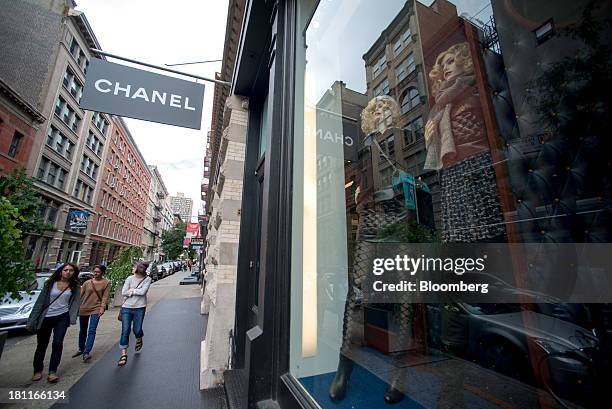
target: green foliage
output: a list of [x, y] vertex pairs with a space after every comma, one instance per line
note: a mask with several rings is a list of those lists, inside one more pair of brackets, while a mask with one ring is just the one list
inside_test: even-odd
[[196, 250], [190, 245], [187, 252], [188, 256], [189, 259], [193, 260], [195, 258], [196, 254]]
[[43, 203], [33, 184], [33, 180], [27, 176], [24, 170], [18, 169], [8, 174], [0, 176], [0, 265], [2, 269], [0, 284], [0, 296], [8, 292], [13, 297], [18, 298], [18, 291], [27, 289], [27, 283], [31, 282], [35, 277], [32, 263], [25, 259], [23, 241], [25, 233], [40, 234], [46, 230], [50, 230], [54, 226], [46, 225], [39, 215], [39, 211]]
[[22, 219], [17, 223], [17, 227], [23, 234], [27, 233], [40, 234], [47, 230], [52, 230], [53, 226], [46, 224], [39, 213], [44, 204], [39, 193], [34, 186], [33, 179], [29, 178], [23, 169], [15, 169], [10, 173], [0, 177], [0, 195], [5, 197], [17, 209]]
[[183, 251], [183, 241], [185, 237], [186, 233], [186, 224], [180, 221], [175, 224], [174, 228], [163, 232], [162, 237], [162, 242], [161, 246], [168, 259], [176, 259]]
[[106, 276], [112, 281], [111, 293], [115, 290], [116, 286], [124, 282], [127, 277], [131, 274], [134, 262], [142, 258], [143, 252], [140, 247], [133, 246], [122, 249], [109, 265]]
[[10, 292], [13, 298], [18, 298], [19, 295], [18, 290], [26, 290], [27, 284], [34, 279], [35, 275], [32, 269], [31, 263], [25, 260], [24, 250], [22, 242], [22, 232], [18, 227], [23, 223], [24, 219], [20, 214], [17, 207], [11, 204], [7, 198], [0, 196], [0, 266], [2, 266], [2, 273], [0, 283], [0, 296]]
[[440, 241], [434, 231], [427, 226], [417, 223], [413, 219], [412, 221], [395, 223], [379, 230], [377, 237], [380, 241], [410, 243], [431, 243]]

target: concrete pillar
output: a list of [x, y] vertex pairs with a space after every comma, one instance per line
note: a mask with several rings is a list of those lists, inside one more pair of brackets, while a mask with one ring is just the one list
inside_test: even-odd
[[206, 285], [203, 295], [202, 312], [209, 314], [205, 341], [202, 348], [200, 386], [203, 389], [214, 387], [223, 382], [223, 374], [229, 359], [229, 333], [234, 327], [239, 234], [246, 135], [248, 116], [248, 105], [245, 99], [234, 95], [227, 98], [224, 116], [230, 115], [229, 122], [223, 133], [219, 156], [221, 161], [220, 176], [221, 185], [212, 186], [216, 193], [212, 203], [212, 212], [209, 224], [208, 245], [206, 263]]

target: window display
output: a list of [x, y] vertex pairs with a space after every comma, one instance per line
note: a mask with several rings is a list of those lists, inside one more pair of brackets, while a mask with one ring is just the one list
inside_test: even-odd
[[[610, 34], [587, 38], [579, 27], [609, 21], [609, 6], [585, 1], [559, 8], [517, 0], [482, 2], [436, 0], [425, 2], [324, 2], [299, 7], [296, 64], [293, 194], [290, 367], [291, 373], [321, 407], [375, 408], [393, 404], [403, 407], [445, 407], [593, 405], [606, 369], [596, 359], [609, 363], [602, 328], [603, 306], [592, 299], [571, 302], [585, 281], [594, 281], [597, 261], [580, 258], [589, 244], [610, 242], [610, 207], [608, 142], [603, 136], [605, 96], [591, 87], [602, 72], [577, 62], [612, 60], [609, 52], [602, 56]], [[507, 249], [509, 278], [492, 267], [477, 275], [484, 303], [442, 289], [472, 287], [428, 284], [428, 291], [443, 293], [435, 304], [397, 290], [391, 302], [379, 302], [369, 287], [375, 259], [386, 272], [395, 258], [414, 253], [426, 260], [429, 249], [465, 248], [477, 253], [486, 247], [485, 242]], [[549, 20], [556, 28], [544, 42], [533, 31]], [[500, 302], [499, 294], [514, 295], [516, 302]], [[538, 289], [556, 287], [556, 299]], [[537, 262], [529, 251], [541, 245]]]

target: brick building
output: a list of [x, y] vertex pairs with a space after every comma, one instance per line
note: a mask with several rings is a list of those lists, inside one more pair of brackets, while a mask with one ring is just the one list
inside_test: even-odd
[[[424, 68], [422, 44], [430, 40], [436, 29], [457, 18], [457, 7], [446, 0], [437, 0], [428, 7], [419, 2], [407, 2], [402, 9], [363, 56], [366, 68], [367, 92], [369, 99], [381, 95], [389, 95], [398, 103], [400, 117], [396, 128], [382, 134], [377, 139], [380, 147], [395, 165], [427, 183], [432, 190], [434, 211], [439, 220], [439, 198], [437, 173], [423, 170], [426, 153], [424, 138], [424, 120], [428, 114], [426, 73]], [[382, 154], [373, 153], [371, 164], [373, 168], [374, 191], [390, 185], [394, 169]]]
[[92, 245], [90, 264], [107, 263], [111, 261], [118, 251], [125, 247], [132, 246], [141, 246], [146, 212], [149, 200], [149, 191], [152, 175], [146, 163], [124, 121], [118, 117], [114, 117], [110, 134], [108, 148], [103, 165], [101, 181], [95, 202], [96, 210], [93, 220], [91, 237]]

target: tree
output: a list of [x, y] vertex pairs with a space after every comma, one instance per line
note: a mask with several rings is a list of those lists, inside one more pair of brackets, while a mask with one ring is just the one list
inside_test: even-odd
[[47, 230], [52, 230], [53, 226], [46, 224], [40, 215], [40, 209], [44, 206], [44, 202], [35, 187], [32, 179], [27, 176], [24, 169], [16, 169], [10, 173], [0, 177], [0, 195], [5, 197], [16, 208], [23, 219], [17, 224], [17, 228], [24, 233], [40, 234]]
[[108, 268], [107, 276], [112, 282], [111, 292], [114, 291], [117, 285], [124, 282], [127, 277], [131, 274], [134, 262], [142, 258], [143, 252], [141, 247], [131, 246], [122, 249], [109, 265]]
[[188, 256], [188, 258], [192, 260], [195, 259], [196, 254], [196, 250], [190, 244], [187, 252]]
[[45, 224], [38, 212], [43, 204], [40, 196], [34, 187], [32, 179], [27, 177], [24, 170], [15, 170], [8, 174], [0, 176], [0, 264], [2, 271], [0, 282], [0, 296], [8, 292], [15, 298], [19, 297], [19, 290], [27, 290], [27, 284], [33, 280], [35, 276], [32, 263], [26, 259], [23, 244], [23, 237], [25, 233], [40, 234], [46, 230], [54, 229], [51, 225]]
[[163, 250], [169, 259], [176, 259], [183, 251], [183, 243], [186, 233], [186, 224], [180, 221], [175, 224], [175, 226], [171, 229], [163, 232], [162, 237], [162, 243], [161, 245]]
[[26, 283], [34, 279], [34, 273], [31, 269], [31, 264], [25, 260], [24, 250], [21, 239], [22, 232], [17, 226], [23, 222], [23, 218], [19, 213], [18, 209], [14, 206], [4, 197], [0, 197], [0, 266], [2, 266], [2, 278], [0, 281], [0, 296], [10, 292], [13, 298], [19, 298], [18, 291], [25, 289]]

